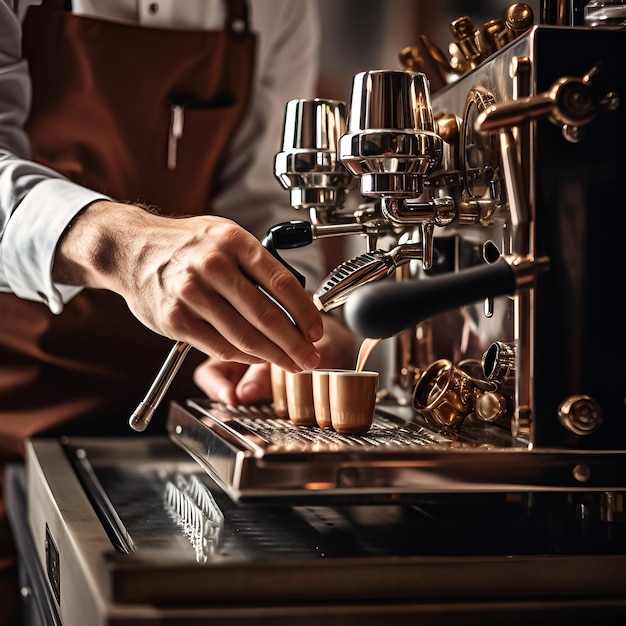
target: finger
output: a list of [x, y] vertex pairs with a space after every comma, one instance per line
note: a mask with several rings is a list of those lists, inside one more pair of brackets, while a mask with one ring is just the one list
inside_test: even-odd
[[239, 404], [236, 391], [236, 386], [247, 369], [249, 365], [245, 364], [219, 361], [214, 359], [209, 359], [197, 367], [194, 373], [194, 382], [210, 399], [218, 400], [226, 404], [233, 405]]
[[[203, 288], [200, 280], [195, 281], [186, 287], [185, 301], [196, 319], [187, 320], [194, 338], [191, 342], [195, 347], [224, 361], [236, 360], [247, 363], [266, 361], [272, 362], [289, 371], [297, 371], [301, 369], [311, 369], [319, 363], [319, 351], [289, 320], [282, 309], [239, 273], [233, 273], [227, 298], [210, 289], [208, 285]], [[213, 282], [212, 287], [218, 291], [226, 290], [223, 277], [217, 283]], [[241, 354], [249, 356], [242, 361]], [[238, 307], [231, 304], [231, 299]]]
[[268, 400], [272, 397], [270, 378], [270, 366], [268, 362], [263, 364], [253, 365], [247, 369], [236, 386], [236, 395], [240, 404], [248, 405], [258, 403], [264, 400]]
[[[209, 323], [194, 316], [190, 316], [187, 322], [177, 324], [176, 338], [190, 344], [208, 356], [221, 361], [233, 362], [247, 365], [265, 362], [266, 358], [252, 354], [246, 350], [241, 350], [229, 341], [216, 329]], [[298, 367], [294, 362], [287, 358], [286, 365], [293, 368], [297, 371]]]
[[305, 337], [312, 342], [318, 341], [323, 333], [321, 315], [294, 275], [278, 261], [266, 249], [257, 247], [250, 249], [242, 249], [239, 261], [243, 270], [248, 276], [251, 281], [259, 286], [285, 310]]

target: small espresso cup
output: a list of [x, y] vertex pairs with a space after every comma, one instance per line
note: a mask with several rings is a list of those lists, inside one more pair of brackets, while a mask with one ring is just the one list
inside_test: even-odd
[[286, 391], [285, 370], [274, 364], [271, 364], [270, 372], [271, 378], [271, 385], [273, 405], [274, 412], [277, 417], [284, 418], [288, 417], [287, 398]]
[[379, 373], [372, 371], [361, 371], [350, 370], [346, 371], [330, 371], [329, 376], [329, 395], [332, 427], [339, 433], [350, 434], [362, 434], [368, 431], [372, 424], [378, 387]]
[[296, 425], [316, 426], [316, 422], [313, 397], [312, 376], [312, 369], [299, 372], [286, 372], [285, 377], [287, 404], [287, 409], [289, 417]]
[[329, 387], [329, 374], [333, 371], [346, 371], [339, 369], [317, 369], [312, 371], [312, 381], [314, 402], [315, 416], [317, 424], [320, 428], [332, 428], [332, 424], [330, 408]]

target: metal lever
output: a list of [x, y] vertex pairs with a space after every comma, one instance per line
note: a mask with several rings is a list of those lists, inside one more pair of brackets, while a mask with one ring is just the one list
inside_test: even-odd
[[573, 143], [580, 141], [582, 137], [581, 127], [587, 124], [602, 110], [615, 110], [619, 105], [619, 96], [614, 92], [602, 93], [592, 85], [592, 80], [599, 70], [599, 66], [594, 66], [588, 73], [580, 78], [572, 77], [563, 77], [555, 82], [548, 91], [537, 95], [499, 104], [492, 104], [476, 118], [476, 131], [485, 132], [516, 126], [526, 121], [547, 117], [556, 125], [561, 125], [564, 138]]
[[277, 252], [278, 249], [291, 249], [311, 244], [313, 240], [312, 227], [311, 223], [306, 221], [291, 221], [275, 225], [269, 230], [262, 242], [264, 247], [278, 260], [288, 269], [293, 273], [304, 288], [306, 280], [305, 277], [283, 260]]

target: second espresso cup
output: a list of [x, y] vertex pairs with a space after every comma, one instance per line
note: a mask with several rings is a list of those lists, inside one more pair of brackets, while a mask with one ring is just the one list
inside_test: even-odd
[[297, 425], [315, 426], [316, 424], [313, 396], [312, 379], [312, 370], [306, 370], [297, 373], [286, 372], [285, 376], [285, 380], [287, 403], [287, 410], [290, 419]]
[[351, 370], [349, 371], [330, 371], [329, 376], [329, 395], [332, 427], [339, 433], [350, 434], [362, 434], [368, 431], [372, 424], [378, 387], [379, 373], [372, 371], [365, 371], [359, 372]]
[[321, 428], [331, 428], [332, 424], [330, 408], [329, 387], [329, 374], [333, 371], [346, 371], [339, 369], [317, 369], [312, 371], [312, 380], [316, 423]]

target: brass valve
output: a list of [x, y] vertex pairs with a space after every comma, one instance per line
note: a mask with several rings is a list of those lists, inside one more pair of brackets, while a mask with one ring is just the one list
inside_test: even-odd
[[593, 83], [593, 78], [599, 71], [599, 66], [594, 66], [588, 73], [581, 77], [565, 76], [556, 81], [548, 91], [537, 95], [487, 107], [476, 119], [476, 129], [481, 132], [493, 131], [503, 128], [511, 128], [523, 122], [546, 117], [554, 124], [561, 127], [564, 138], [573, 143], [581, 141], [583, 134], [582, 128], [594, 119], [596, 115], [604, 111], [614, 111], [619, 105], [619, 96], [616, 92], [597, 89]]

